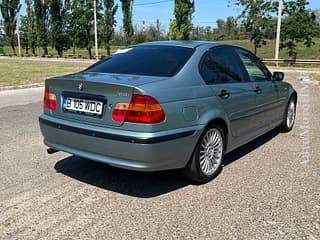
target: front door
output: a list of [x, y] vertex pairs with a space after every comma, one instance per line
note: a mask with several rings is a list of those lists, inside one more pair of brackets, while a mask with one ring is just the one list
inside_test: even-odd
[[279, 97], [277, 82], [273, 81], [271, 74], [261, 61], [248, 51], [241, 49], [236, 49], [236, 51], [239, 55], [248, 73], [250, 80], [253, 85], [253, 90], [255, 94], [255, 117], [254, 126], [255, 130], [264, 129], [276, 122], [282, 117], [282, 104]]

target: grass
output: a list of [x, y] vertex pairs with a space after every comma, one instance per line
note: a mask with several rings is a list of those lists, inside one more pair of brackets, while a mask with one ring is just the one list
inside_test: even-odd
[[[70, 73], [82, 70], [85, 67], [59, 64], [50, 63], [28, 62], [26, 61], [0, 60], [0, 87], [9, 86], [26, 85], [36, 83], [42, 83], [46, 78]], [[303, 44], [299, 44], [298, 49], [298, 59], [320, 59], [320, 38], [313, 40], [317, 43], [310, 48], [305, 47]], [[261, 58], [274, 58], [274, 41], [268, 41], [267, 45], [258, 49], [257, 55]], [[236, 40], [227, 42], [243, 46], [245, 48], [252, 50], [253, 48], [252, 44], [247, 40]], [[76, 49], [76, 54], [85, 56], [88, 52], [84, 49]], [[320, 81], [320, 74], [312, 74], [309, 76], [313, 79]], [[11, 47], [4, 47], [5, 54], [12, 53]], [[280, 51], [280, 58], [287, 58], [285, 50]], [[99, 54], [106, 55], [106, 50], [104, 49], [99, 49]], [[111, 51], [113, 52], [122, 46], [112, 46]], [[55, 49], [49, 48], [49, 54], [56, 54]], [[64, 53], [67, 54], [72, 54], [72, 48]]]
[[[308, 48], [303, 43], [299, 43], [297, 49], [297, 59], [303, 59], [320, 60], [320, 38], [314, 38], [315, 45]], [[258, 57], [265, 59], [274, 59], [275, 40], [268, 40], [267, 45], [257, 49], [257, 53]], [[248, 40], [230, 40], [225, 42], [236, 44], [241, 46], [252, 51], [253, 51], [253, 47], [252, 43]], [[87, 49], [76, 49], [76, 55], [88, 56]], [[286, 49], [280, 51], [279, 58], [284, 59], [288, 58], [287, 54]], [[5, 54], [12, 54], [12, 49], [9, 47], [3, 47]], [[54, 48], [49, 47], [48, 50], [50, 55], [58, 55]], [[124, 46], [111, 46], [111, 52], [115, 52], [118, 49]], [[106, 55], [106, 49], [101, 49], [101, 47], [98, 51], [99, 55]], [[65, 55], [72, 55], [73, 53], [72, 48], [64, 52]], [[38, 54], [42, 55], [42, 49], [38, 49]], [[92, 49], [92, 54], [95, 55], [94, 49]]]
[[[304, 59], [319, 60], [320, 58], [320, 38], [317, 38], [313, 39], [315, 43], [316, 44], [310, 47], [306, 47], [303, 43], [299, 43], [297, 49], [297, 59]], [[262, 47], [257, 49], [257, 56], [263, 59], [274, 59], [275, 51], [275, 40], [267, 40], [267, 45], [263, 46]], [[230, 43], [239, 45], [243, 47], [252, 51], [254, 50], [253, 45], [249, 40], [232, 40], [230, 41], [225, 41]], [[286, 49], [282, 49], [280, 52], [279, 57], [281, 59], [288, 59]]]
[[320, 82], [320, 74], [314, 73], [313, 73], [309, 75], [310, 79], [315, 80]]
[[46, 63], [30, 62], [23, 61], [1, 60], [0, 63], [0, 87], [10, 86], [25, 85], [37, 83], [42, 83], [46, 78], [66, 74], [76, 72], [84, 69], [84, 66], [61, 65], [63, 64]]

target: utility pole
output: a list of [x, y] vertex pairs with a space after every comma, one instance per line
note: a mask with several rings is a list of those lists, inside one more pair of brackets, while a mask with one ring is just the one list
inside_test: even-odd
[[[283, 1], [281, 0], [279, 0], [278, 13], [277, 31], [276, 38], [275, 56], [275, 60], [278, 60], [279, 60], [279, 54], [280, 38], [281, 25], [282, 11]], [[278, 66], [278, 61], [276, 62], [277, 68]]]
[[21, 50], [20, 39], [19, 24], [19, 12], [17, 15], [17, 35], [18, 49], [18, 55], [21, 56]]
[[96, 8], [96, 0], [93, 1], [94, 9], [94, 27], [95, 43], [95, 57], [98, 58], [98, 46], [97, 31], [97, 23]]

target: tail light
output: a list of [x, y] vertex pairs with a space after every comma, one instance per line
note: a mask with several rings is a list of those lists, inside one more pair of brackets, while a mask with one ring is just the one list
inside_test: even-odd
[[55, 111], [57, 107], [56, 95], [52, 93], [50, 93], [50, 91], [49, 86], [45, 86], [44, 101], [43, 107], [46, 108], [50, 110], [54, 110]]
[[163, 110], [160, 104], [153, 98], [151, 96], [139, 95], [134, 94], [130, 103], [116, 103], [112, 116], [113, 121], [125, 122], [142, 123], [148, 124], [152, 124], [161, 122], [165, 120], [165, 115]]

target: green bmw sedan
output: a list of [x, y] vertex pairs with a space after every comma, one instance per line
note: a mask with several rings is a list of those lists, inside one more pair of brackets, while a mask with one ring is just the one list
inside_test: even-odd
[[81, 72], [69, 75], [47, 79], [45, 85], [43, 112], [39, 117], [40, 127], [49, 153], [61, 151], [121, 168], [143, 171], [154, 171], [172, 169], [182, 169], [185, 176], [199, 182], [208, 182], [216, 176], [221, 169], [224, 155], [244, 144], [277, 127], [283, 131], [290, 131], [294, 126], [297, 98], [297, 94], [291, 85], [283, 81], [285, 75], [281, 72], [271, 73], [257, 57], [247, 50], [237, 46], [223, 43], [192, 41], [160, 41], [140, 44], [127, 47], [100, 61]]

